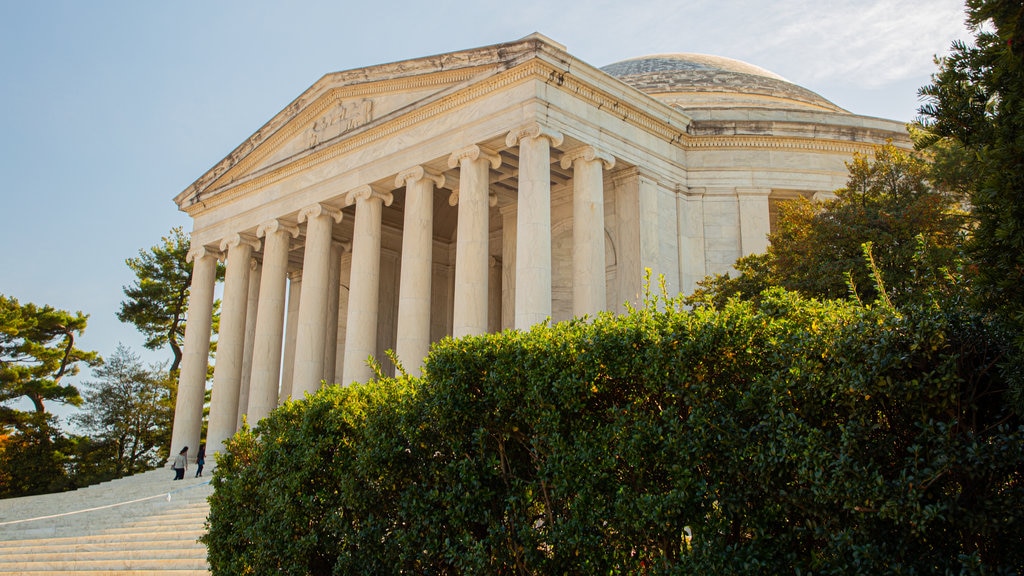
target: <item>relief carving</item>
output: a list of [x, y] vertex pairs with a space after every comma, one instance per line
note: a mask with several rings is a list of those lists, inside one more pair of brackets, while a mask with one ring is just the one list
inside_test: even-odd
[[305, 137], [306, 148], [312, 148], [322, 143], [369, 122], [372, 118], [372, 99], [362, 99], [357, 101], [339, 102], [331, 107], [325, 114], [318, 118], [306, 132]]

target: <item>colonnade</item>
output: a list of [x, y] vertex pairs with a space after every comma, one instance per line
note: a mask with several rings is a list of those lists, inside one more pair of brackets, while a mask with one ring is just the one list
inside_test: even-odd
[[[278, 217], [231, 235], [214, 245], [193, 246], [188, 257], [193, 264], [189, 311], [172, 437], [171, 455], [187, 445], [193, 450], [200, 443], [217, 260], [226, 259], [225, 283], [207, 438], [208, 453], [217, 452], [235, 431], [242, 413], [254, 425], [283, 400], [317, 390], [323, 380], [332, 378], [337, 331], [341, 250], [351, 250], [351, 269], [344, 336], [343, 384], [369, 380], [373, 375], [365, 359], [376, 353], [383, 208], [393, 203], [391, 190], [367, 184], [297, 210], [297, 218]], [[514, 259], [514, 328], [523, 330], [551, 316], [551, 150], [564, 142], [561, 134], [534, 121], [507, 133], [506, 145], [519, 151], [518, 190], [514, 243], [503, 241], [504, 257]], [[488, 329], [490, 265], [489, 246], [490, 171], [503, 163], [498, 152], [476, 144], [452, 152], [447, 167], [459, 170], [458, 187], [449, 199], [458, 208], [452, 331], [454, 337], [485, 333]], [[417, 374], [430, 345], [433, 226], [433, 195], [446, 184], [445, 176], [418, 164], [395, 175], [394, 186], [406, 188], [401, 255], [396, 352], [410, 373]], [[560, 166], [573, 169], [573, 314], [594, 314], [606, 308], [603, 170], [613, 167], [614, 158], [589, 144], [563, 152]], [[289, 247], [305, 228], [301, 281], [292, 278], [292, 297], [298, 297], [297, 310], [290, 311], [287, 324], [294, 327], [293, 359], [282, 361], [286, 322]], [[352, 242], [343, 248], [332, 237], [333, 225], [342, 221], [343, 207], [355, 206]], [[262, 250], [261, 263], [253, 256]], [[290, 367], [291, 379], [282, 375]]]

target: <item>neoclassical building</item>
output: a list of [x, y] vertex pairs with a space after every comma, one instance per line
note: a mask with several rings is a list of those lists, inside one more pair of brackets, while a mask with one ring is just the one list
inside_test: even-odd
[[211, 453], [236, 430], [243, 414], [254, 424], [285, 399], [314, 391], [325, 381], [345, 384], [372, 378], [366, 359], [372, 355], [393, 371], [383, 352], [392, 348], [408, 372], [417, 374], [431, 342], [449, 335], [458, 337], [619, 310], [641, 298], [645, 268], [664, 278], [669, 290], [689, 292], [707, 274], [727, 271], [738, 256], [764, 251], [776, 201], [797, 196], [821, 197], [846, 183], [846, 161], [889, 140], [906, 145], [907, 133], [901, 123], [852, 114], [814, 93], [758, 67], [726, 58], [692, 54], [651, 55], [595, 69], [549, 38], [536, 34], [513, 42], [325, 75], [174, 199], [193, 220], [191, 259], [194, 269], [171, 452], [200, 444], [217, 261], [225, 259], [226, 269], [207, 441]]

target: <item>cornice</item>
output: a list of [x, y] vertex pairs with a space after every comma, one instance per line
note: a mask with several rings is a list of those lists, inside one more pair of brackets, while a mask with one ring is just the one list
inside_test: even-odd
[[[369, 125], [348, 133], [341, 141], [308, 152], [285, 165], [274, 167], [245, 179], [233, 181], [218, 189], [205, 188], [200, 194], [207, 197], [181, 209], [191, 216], [202, 210], [224, 204], [254, 189], [266, 186], [382, 139], [509, 86], [533, 79], [548, 82], [558, 75], [564, 75], [564, 71], [556, 68], [546, 61], [533, 59], [456, 92], [447, 95], [396, 118], [374, 125]], [[295, 132], [279, 136], [264, 143], [268, 155], [272, 152], [275, 143], [294, 135], [304, 123], [296, 122]], [[641, 111], [630, 112], [631, 107], [618, 103], [619, 115], [630, 119]], [[576, 82], [570, 82], [563, 79], [558, 84], [563, 89], [580, 92], [582, 88], [574, 90]], [[619, 101], [607, 96], [600, 104], [610, 107]], [[188, 190], [176, 199], [179, 203], [186, 198]], [[661, 124], [652, 120], [647, 123], [653, 126]], [[373, 92], [369, 87], [363, 86], [366, 91]]]
[[[231, 173], [248, 171], [273, 153], [279, 145], [287, 141], [306, 128], [311, 121], [341, 101], [352, 98], [413, 90], [468, 81], [493, 65], [468, 68], [393, 79], [333, 88], [324, 88], [325, 92], [307, 106], [300, 106], [306, 100], [298, 100], [287, 108], [285, 117], [278, 116], [246, 140], [179, 196], [200, 195], [222, 182]], [[222, 185], [230, 185], [230, 181]]]
[[764, 136], [719, 136], [701, 137], [689, 137], [684, 148], [691, 150], [730, 149], [742, 148], [755, 149], [783, 149], [852, 154], [856, 152], [869, 152], [877, 149], [878, 145], [870, 142], [855, 142], [839, 140], [825, 140], [810, 138], [778, 137]]
[[[533, 58], [471, 85], [448, 94], [398, 116], [345, 133], [341, 140], [309, 151], [285, 164], [272, 167], [243, 179], [233, 181], [217, 189], [206, 189], [202, 194], [207, 197], [181, 209], [192, 217], [204, 210], [225, 204], [255, 189], [265, 187], [381, 140], [510, 86], [531, 80], [544, 82], [576, 97], [632, 125], [686, 150], [704, 150], [722, 148], [800, 149], [814, 151], [849, 153], [871, 151], [877, 146], [871, 143], [787, 137], [719, 135], [715, 136], [692, 136], [685, 131], [690, 120], [682, 113], [670, 112], [679, 116], [675, 121], [659, 113], [653, 113], [576, 78], [564, 68], [540, 58]], [[305, 119], [313, 118], [338, 99], [375, 93], [390, 82], [392, 86], [407, 85], [426, 79], [411, 77], [335, 89], [332, 98], [321, 97], [322, 106], [300, 114]], [[280, 130], [260, 146], [266, 149], [262, 157], [272, 153], [276, 144], [294, 135], [305, 126], [306, 121], [290, 122], [288, 130]], [[459, 77], [468, 80], [487, 66], [453, 71], [451, 78]], [[250, 162], [239, 166], [239, 171], [258, 162], [255, 155]], [[183, 199], [184, 193], [175, 200]]]

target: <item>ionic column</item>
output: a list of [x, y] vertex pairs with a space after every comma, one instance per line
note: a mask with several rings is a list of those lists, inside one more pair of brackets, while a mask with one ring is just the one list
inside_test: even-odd
[[353, 238], [350, 287], [347, 318], [343, 384], [369, 381], [374, 374], [365, 360], [376, 352], [376, 337], [380, 272], [381, 228], [382, 207], [392, 203], [392, 193], [365, 185], [346, 193], [347, 205], [356, 204]]
[[550, 147], [560, 145], [563, 139], [562, 135], [535, 122], [509, 132], [505, 144], [510, 147], [519, 146], [519, 154], [517, 242], [515, 294], [515, 328], [524, 330], [535, 324], [543, 321], [551, 315], [551, 215], [550, 192]]
[[189, 320], [186, 326], [170, 450], [171, 458], [186, 446], [190, 449], [190, 459], [197, 453], [200, 441], [211, 335], [212, 313], [217, 264], [219, 253], [202, 246], [192, 247], [185, 260], [193, 263], [189, 302]]
[[283, 358], [280, 373], [280, 384], [278, 405], [282, 404], [292, 396], [292, 389], [294, 369], [296, 336], [298, 321], [298, 313], [302, 288], [302, 269], [287, 272], [288, 284], [288, 294], [284, 330]]
[[573, 167], [573, 315], [579, 317], [586, 315], [593, 316], [607, 308], [605, 261], [603, 169], [611, 169], [616, 161], [613, 157], [588, 145], [568, 151], [562, 156], [561, 166], [564, 170]]
[[244, 341], [251, 255], [254, 249], [260, 248], [258, 240], [239, 234], [235, 234], [221, 242], [221, 252], [227, 251], [227, 259], [222, 310], [221, 314], [207, 438], [208, 453], [221, 452], [223, 441], [235, 433], [242, 368], [244, 358]]
[[327, 332], [327, 317], [331, 261], [332, 225], [342, 220], [342, 213], [340, 209], [322, 203], [318, 203], [299, 211], [298, 222], [307, 222], [307, 227], [303, 265], [303, 281], [296, 336], [296, 347], [292, 389], [292, 398], [301, 399], [307, 393], [313, 394], [319, 389], [324, 373], [324, 355]]
[[256, 330], [256, 321], [259, 297], [260, 279], [262, 268], [255, 258], [250, 258], [250, 264], [249, 285], [247, 301], [245, 339], [241, 379], [236, 420], [236, 429], [241, 426], [242, 416], [247, 412], [251, 377], [252, 371], [253, 349]]
[[263, 259], [253, 352], [253, 365], [250, 380], [250, 391], [247, 411], [249, 424], [254, 426], [277, 406], [281, 363], [281, 350], [284, 327], [286, 280], [290, 237], [298, 237], [298, 228], [275, 219], [260, 225], [257, 229], [257, 237], [265, 237]]
[[326, 330], [324, 353], [323, 380], [333, 384], [337, 382], [335, 369], [337, 360], [339, 305], [341, 265], [341, 260], [345, 249], [342, 243], [332, 242], [331, 247], [330, 263], [329, 290], [327, 304], [327, 308], [325, 312]]
[[402, 243], [402, 255], [400, 276], [396, 352], [407, 373], [414, 376], [420, 375], [423, 361], [429, 351], [433, 232], [433, 199], [435, 187], [443, 187], [445, 182], [444, 176], [425, 169], [420, 165], [399, 173], [394, 185], [407, 188]]
[[454, 191], [449, 201], [451, 205], [458, 204], [458, 210], [454, 291], [453, 330], [454, 337], [486, 333], [488, 328], [489, 200], [489, 168], [500, 168], [501, 160], [497, 153], [473, 144], [452, 154], [448, 161], [449, 168], [460, 167], [459, 190]]

